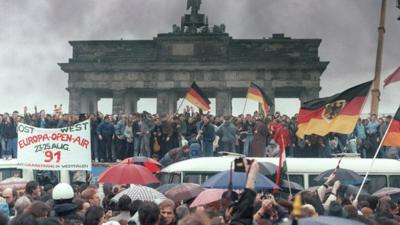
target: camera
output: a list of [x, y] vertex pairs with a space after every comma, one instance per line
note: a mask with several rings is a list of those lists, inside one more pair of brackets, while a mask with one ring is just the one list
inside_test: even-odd
[[244, 160], [246, 160], [248, 165], [251, 165], [252, 164], [254, 160], [250, 159], [248, 159], [241, 157], [242, 158], [238, 158], [234, 160], [234, 172], [246, 172]]

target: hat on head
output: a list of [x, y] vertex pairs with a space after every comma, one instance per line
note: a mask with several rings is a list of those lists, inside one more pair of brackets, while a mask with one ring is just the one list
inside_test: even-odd
[[72, 188], [69, 184], [63, 183], [58, 183], [54, 188], [52, 192], [52, 197], [55, 203], [55, 204], [72, 203], [72, 199], [74, 198], [74, 192]]

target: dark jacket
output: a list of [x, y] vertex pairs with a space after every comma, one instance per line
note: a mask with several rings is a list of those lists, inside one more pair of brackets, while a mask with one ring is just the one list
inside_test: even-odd
[[5, 125], [3, 121], [0, 121], [0, 138], [2, 138], [4, 133], [4, 127]]
[[214, 126], [210, 123], [207, 123], [209, 124], [203, 126], [202, 128], [203, 134], [202, 133], [203, 137], [203, 140], [207, 142], [213, 142], [215, 139], [215, 130]]
[[113, 124], [109, 122], [104, 122], [104, 121], [100, 123], [97, 128], [97, 134], [102, 135], [104, 137], [112, 137], [114, 133], [115, 129]]
[[188, 123], [187, 126], [186, 134], [185, 135], [185, 139], [189, 141], [194, 142], [197, 135], [197, 129], [196, 124], [192, 123], [193, 124]]
[[140, 136], [140, 134], [138, 134], [140, 131], [140, 127], [138, 122], [137, 120], [133, 122], [132, 125], [132, 132], [134, 137], [139, 138]]
[[253, 223], [254, 206], [254, 202], [256, 197], [256, 192], [250, 189], [246, 188], [239, 199], [239, 201], [235, 207], [234, 206], [234, 211], [232, 217], [231, 225], [252, 225]]
[[10, 122], [12, 123], [6, 123], [4, 124], [3, 133], [3, 137], [8, 139], [17, 138], [17, 130], [16, 128], [17, 124], [12, 121]]
[[[49, 128], [49, 122], [47, 118], [45, 118], [43, 122], [44, 122], [44, 127], [41, 128]], [[36, 121], [35, 126], [36, 127], [40, 127], [42, 119], [40, 118]]]

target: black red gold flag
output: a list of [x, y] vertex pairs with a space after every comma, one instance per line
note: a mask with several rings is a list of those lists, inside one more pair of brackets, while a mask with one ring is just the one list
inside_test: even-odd
[[253, 100], [260, 103], [265, 114], [268, 114], [270, 110], [271, 106], [273, 106], [273, 104], [271, 100], [259, 86], [252, 82], [251, 83], [248, 89], [247, 98], [251, 100]]
[[316, 135], [324, 136], [331, 132], [346, 134], [352, 133], [359, 117], [371, 87], [372, 81], [361, 84], [329, 97], [315, 99], [302, 104], [298, 117], [298, 127], [297, 136], [303, 139], [305, 135], [317, 134]]
[[204, 111], [209, 111], [210, 109], [210, 105], [211, 103], [208, 98], [203, 92], [197, 85], [194, 81], [191, 86], [187, 92], [185, 98], [187, 100], [197, 107]]
[[400, 147], [400, 106], [399, 108], [394, 116], [386, 135], [383, 144], [385, 146], [389, 146]]

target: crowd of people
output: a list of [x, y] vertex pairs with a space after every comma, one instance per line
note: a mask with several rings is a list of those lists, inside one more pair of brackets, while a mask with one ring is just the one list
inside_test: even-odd
[[[92, 157], [93, 161], [110, 162], [121, 160], [127, 157], [140, 155], [160, 159], [168, 155], [172, 149], [175, 157], [195, 157], [216, 155], [220, 152], [232, 152], [254, 157], [279, 157], [280, 144], [285, 144], [287, 157], [331, 157], [335, 154], [346, 153], [358, 153], [363, 158], [369, 158], [373, 156], [391, 120], [391, 116], [378, 117], [374, 115], [359, 120], [352, 134], [348, 135], [343, 134], [331, 133], [324, 137], [313, 135], [300, 139], [296, 136], [297, 126], [297, 115], [290, 117], [286, 115], [282, 115], [278, 112], [265, 116], [261, 113], [256, 112], [252, 114], [233, 116], [216, 116], [196, 112], [190, 107], [186, 107], [182, 113], [172, 114], [152, 114], [145, 112], [141, 113], [104, 115], [100, 113], [96, 114], [83, 114], [77, 115], [63, 114], [59, 108], [54, 109], [54, 113], [48, 114], [43, 110], [31, 113], [25, 108], [23, 114], [15, 110], [12, 114], [6, 113], [0, 115], [0, 152], [2, 158], [17, 158], [17, 136], [16, 127], [19, 122], [42, 128], [59, 128], [69, 126], [87, 119], [91, 120], [91, 129]], [[379, 157], [384, 158], [399, 158], [399, 148], [393, 147], [382, 147]], [[181, 149], [187, 144], [189, 148]]]
[[279, 194], [257, 193], [255, 189], [255, 182], [259, 167], [257, 162], [253, 161], [251, 165], [246, 165], [247, 177], [245, 187], [241, 190], [226, 190], [219, 199], [212, 203], [190, 207], [192, 199], [179, 202], [164, 198], [151, 201], [139, 201], [135, 196], [123, 195], [116, 201], [114, 197], [130, 185], [113, 185], [107, 183], [100, 187], [82, 183], [70, 185], [65, 183], [60, 183], [53, 187], [50, 183], [41, 187], [35, 180], [27, 183], [24, 190], [18, 191], [9, 187], [0, 191], [0, 225], [141, 225], [255, 225], [292, 224], [294, 220], [324, 218], [320, 216], [328, 216], [346, 219], [350, 222], [343, 224], [354, 224], [350, 221], [357, 221], [362, 224], [381, 225], [400, 224], [399, 204], [388, 197], [362, 196], [356, 201], [352, 200], [353, 195], [349, 195], [333, 174], [315, 191], [306, 190], [299, 193], [294, 197], [290, 196], [286, 198]]

